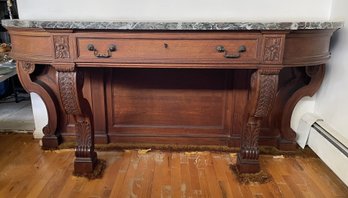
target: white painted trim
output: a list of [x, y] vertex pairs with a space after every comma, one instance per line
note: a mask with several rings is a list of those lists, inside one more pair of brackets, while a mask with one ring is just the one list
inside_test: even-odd
[[317, 131], [313, 128], [311, 128], [308, 140], [308, 145], [324, 162], [348, 187], [348, 158]]

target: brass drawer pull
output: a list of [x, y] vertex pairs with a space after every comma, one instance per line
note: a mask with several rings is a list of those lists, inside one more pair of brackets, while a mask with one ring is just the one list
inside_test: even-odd
[[219, 53], [223, 53], [224, 51], [224, 57], [227, 58], [240, 58], [241, 53], [245, 52], [246, 51], [246, 47], [243, 45], [240, 46], [238, 50], [238, 53], [236, 54], [228, 54], [227, 50], [223, 47], [225, 46], [220, 45], [216, 47], [216, 49]]
[[116, 51], [116, 45], [112, 44], [110, 44], [108, 50], [107, 48], [107, 53], [99, 53], [97, 49], [95, 48], [93, 44], [89, 44], [88, 43], [87, 48], [89, 51], [93, 51], [95, 56], [95, 57], [100, 58], [108, 58], [112, 56], [112, 52]]

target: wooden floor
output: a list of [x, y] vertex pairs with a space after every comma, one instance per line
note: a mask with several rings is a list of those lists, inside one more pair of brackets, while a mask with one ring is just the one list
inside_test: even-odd
[[107, 167], [102, 179], [89, 180], [72, 176], [74, 154], [73, 150], [52, 151], [43, 151], [39, 148], [38, 141], [32, 140], [31, 135], [17, 134], [0, 134], [0, 197], [109, 197], [211, 197], [215, 198], [224, 197], [348, 197], [348, 189], [320, 159], [316, 158], [291, 157], [287, 158], [275, 158], [271, 156], [261, 156], [261, 167], [272, 175], [272, 181], [266, 184], [253, 184], [243, 185], [238, 183], [235, 175], [229, 170], [229, 165], [235, 163], [235, 155], [227, 153], [195, 152], [169, 152], [153, 151], [143, 154], [134, 150], [122, 152], [98, 152], [99, 158], [107, 160]]

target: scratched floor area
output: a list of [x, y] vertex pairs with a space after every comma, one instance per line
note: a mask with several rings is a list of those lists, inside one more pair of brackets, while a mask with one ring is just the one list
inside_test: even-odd
[[0, 134], [0, 197], [123, 197], [133, 197], [210, 197], [214, 198], [227, 197], [347, 197], [348, 189], [320, 159], [315, 157], [289, 157], [262, 155], [260, 159], [262, 169], [270, 173], [272, 177], [271, 181], [265, 184], [252, 183], [248, 184], [240, 184], [229, 167], [236, 162], [236, 155], [232, 153], [192, 152], [169, 152], [146, 150], [133, 150], [98, 152], [99, 158], [106, 160], [107, 166], [101, 179], [90, 180], [72, 176], [74, 154], [74, 150], [42, 151], [38, 145], [38, 141], [32, 139], [32, 135], [20, 134]]

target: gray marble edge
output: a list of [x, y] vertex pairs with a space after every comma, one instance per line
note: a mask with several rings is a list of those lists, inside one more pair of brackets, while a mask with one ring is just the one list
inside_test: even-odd
[[203, 30], [217, 30], [221, 31], [228, 30], [299, 30], [322, 29], [338, 29], [344, 27], [344, 22], [332, 22], [328, 21], [320, 22], [128, 22], [106, 21], [51, 21], [29, 20], [18, 20], [20, 19], [10, 20], [2, 20], [1, 22], [4, 27], [27, 28], [57, 29], [82, 29], [84, 30], [89, 29], [112, 30], [194, 30], [198, 31]]

